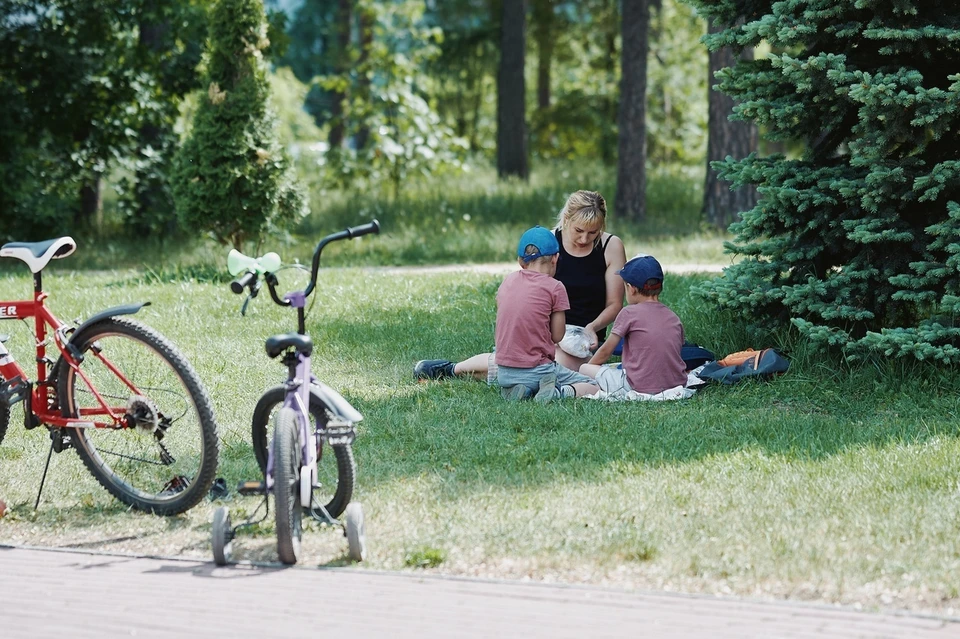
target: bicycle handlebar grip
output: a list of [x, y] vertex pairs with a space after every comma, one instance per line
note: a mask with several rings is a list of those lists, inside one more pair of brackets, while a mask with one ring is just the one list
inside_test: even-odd
[[348, 237], [357, 237], [371, 233], [375, 234], [380, 232], [380, 226], [379, 221], [376, 219], [367, 224], [349, 228], [347, 230]]
[[246, 287], [256, 280], [256, 273], [249, 271], [241, 277], [231, 282], [230, 287], [232, 292], [236, 294], [241, 294]]

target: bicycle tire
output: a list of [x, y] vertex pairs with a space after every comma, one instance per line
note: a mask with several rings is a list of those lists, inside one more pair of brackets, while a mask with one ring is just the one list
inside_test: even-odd
[[4, 402], [0, 402], [0, 443], [2, 443], [8, 428], [10, 413], [9, 405]]
[[231, 519], [228, 507], [221, 506], [215, 510], [212, 523], [211, 532], [213, 553], [215, 565], [220, 566], [224, 566], [228, 564], [231, 558], [232, 552], [233, 531]]
[[[337, 518], [342, 514], [352, 498], [356, 474], [356, 464], [351, 445], [347, 444], [332, 446], [337, 470], [332, 469], [329, 456], [322, 455], [326, 446], [322, 441], [317, 450], [317, 465], [320, 488], [314, 488], [314, 494], [332, 517]], [[261, 473], [265, 473], [268, 456], [268, 429], [273, 422], [272, 417], [283, 402], [286, 390], [282, 385], [267, 390], [259, 400], [253, 413], [252, 430], [252, 438], [254, 451]], [[319, 425], [324, 426], [328, 420], [328, 409], [322, 398], [315, 390], [311, 389], [309, 408], [312, 429]]]
[[275, 501], [276, 527], [278, 555], [281, 562], [288, 565], [297, 563], [299, 557], [302, 537], [302, 510], [300, 499], [300, 479], [302, 463], [301, 434], [296, 412], [288, 408], [282, 408], [277, 412], [274, 430], [274, 478], [273, 489]]
[[[211, 401], [193, 368], [174, 345], [153, 329], [128, 318], [111, 317], [91, 324], [70, 340], [84, 356], [80, 368], [103, 398], [123, 403], [127, 417], [138, 420], [137, 427], [120, 429], [72, 428], [71, 438], [78, 455], [96, 480], [120, 501], [136, 509], [159, 515], [177, 515], [198, 504], [209, 492], [217, 469], [219, 440]], [[83, 380], [62, 356], [56, 367], [58, 395], [62, 414], [67, 417], [78, 417], [81, 408], [100, 407]], [[101, 357], [108, 358], [144, 395], [135, 395], [103, 362]]]
[[350, 559], [356, 562], [361, 562], [365, 559], [366, 555], [365, 518], [361, 504], [357, 503], [351, 503], [346, 510], [344, 526], [345, 530], [345, 535], [348, 541], [348, 555]]

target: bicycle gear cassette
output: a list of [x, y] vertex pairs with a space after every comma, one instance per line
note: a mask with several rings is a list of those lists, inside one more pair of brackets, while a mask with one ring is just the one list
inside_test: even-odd
[[134, 395], [129, 398], [126, 411], [127, 413], [128, 424], [132, 427], [136, 427], [151, 433], [156, 432], [159, 428], [159, 412], [154, 402], [148, 398], [141, 395]]

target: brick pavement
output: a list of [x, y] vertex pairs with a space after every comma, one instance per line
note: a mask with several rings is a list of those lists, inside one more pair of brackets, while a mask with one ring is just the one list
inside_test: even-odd
[[0, 546], [0, 638], [60, 639], [130, 637], [307, 637], [329, 635], [354, 638], [377, 637], [430, 639], [455, 637], [536, 638], [666, 637], [773, 638], [779, 637], [960, 638], [960, 620], [892, 613], [873, 614], [823, 606], [661, 593], [639, 593], [585, 586], [556, 585], [425, 576], [354, 569], [321, 569], [242, 565], [221, 568], [199, 561]]

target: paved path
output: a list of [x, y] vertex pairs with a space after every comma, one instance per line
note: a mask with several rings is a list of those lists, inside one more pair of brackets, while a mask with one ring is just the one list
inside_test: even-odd
[[316, 569], [242, 565], [222, 568], [201, 561], [127, 556], [0, 546], [0, 638], [9, 639], [152, 637], [175, 639], [183, 637], [274, 638], [288, 637], [395, 638], [595, 639], [604, 637], [819, 638], [850, 637], [932, 639], [960, 637], [960, 620], [897, 614], [869, 614], [833, 607], [657, 593], [635, 593], [592, 587], [433, 577], [351, 569]]

